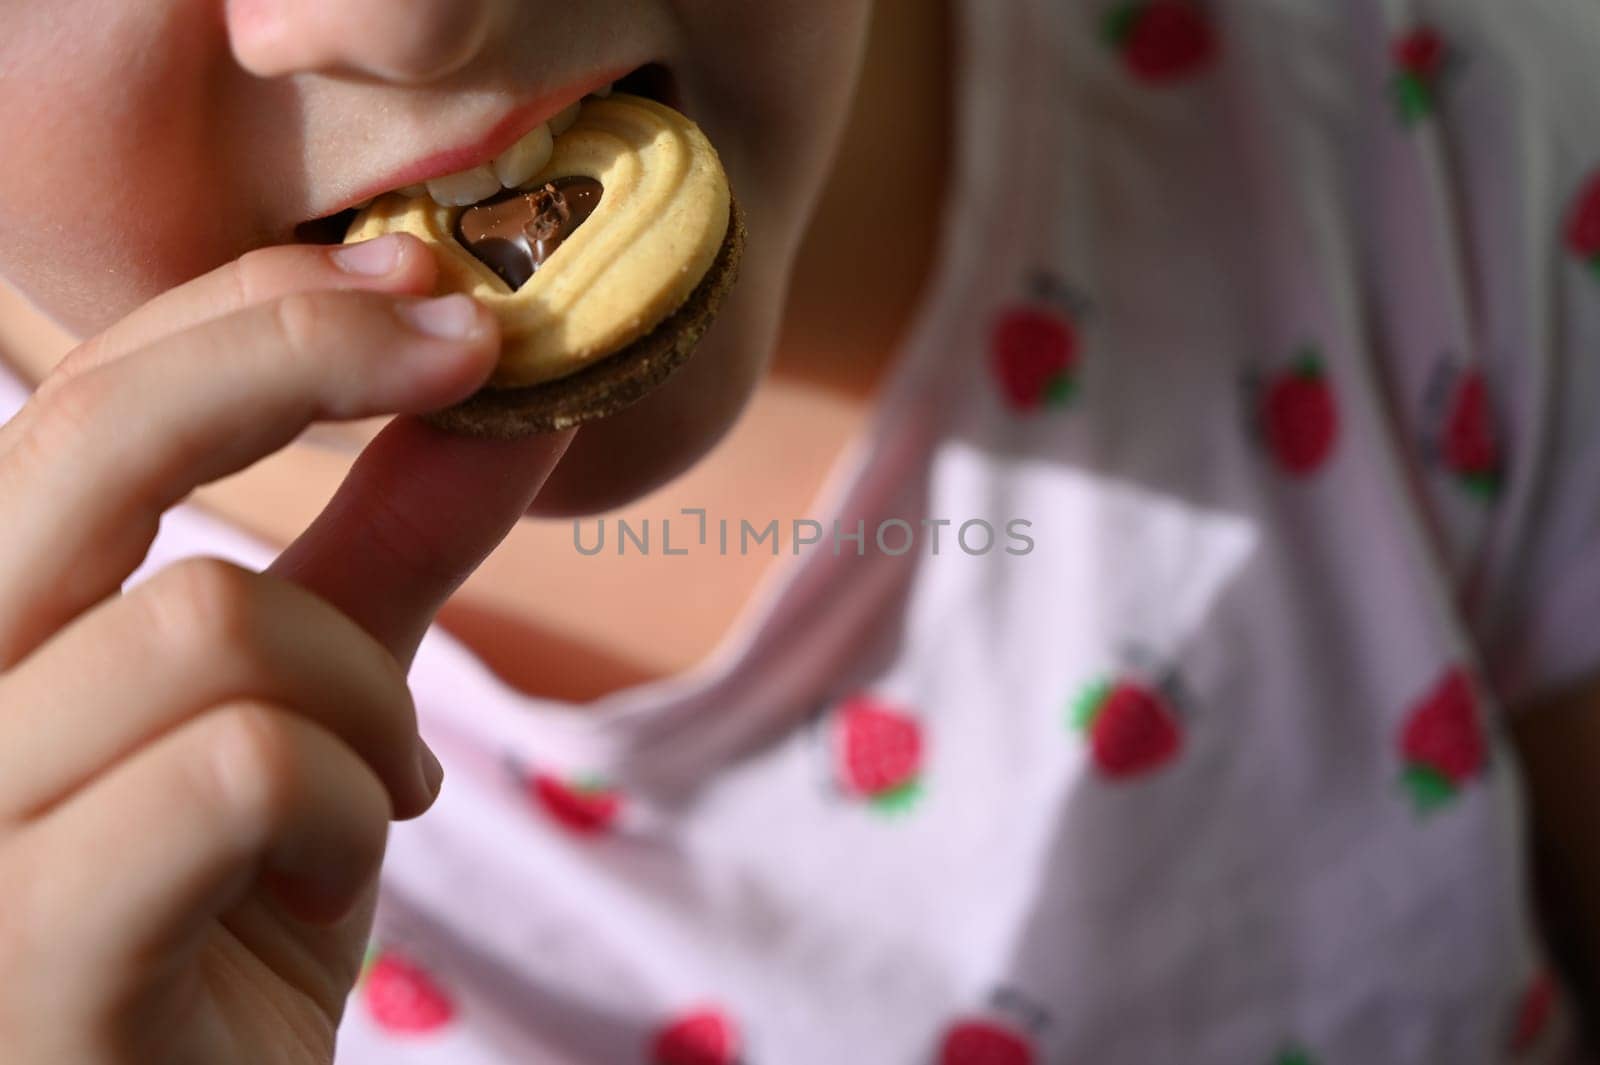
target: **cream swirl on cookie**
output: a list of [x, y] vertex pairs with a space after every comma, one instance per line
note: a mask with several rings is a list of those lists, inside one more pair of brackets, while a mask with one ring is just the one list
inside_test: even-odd
[[634, 342], [683, 305], [710, 268], [728, 232], [731, 194], [716, 151], [695, 123], [667, 106], [639, 96], [619, 93], [585, 99], [568, 129], [552, 140], [550, 156], [523, 186], [538, 187], [564, 178], [591, 177], [604, 190], [587, 221], [567, 234], [538, 271], [516, 290], [456, 239], [457, 221], [468, 203], [440, 203], [435, 196], [382, 195], [356, 218], [345, 239], [350, 243], [395, 231], [409, 232], [441, 248], [438, 292], [466, 291], [497, 313], [505, 340], [502, 357], [487, 385], [492, 388], [513, 388], [559, 379]]

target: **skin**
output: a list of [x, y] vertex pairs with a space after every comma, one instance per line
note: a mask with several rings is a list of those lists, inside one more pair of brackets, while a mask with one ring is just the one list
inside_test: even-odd
[[[18, 160], [0, 179], [0, 273], [71, 338], [44, 366], [14, 350], [38, 387], [25, 409], [0, 429], [0, 505], [11, 518], [0, 554], [0, 977], [0, 1042], [13, 1062], [327, 1061], [366, 938], [388, 820], [424, 811], [443, 775], [418, 735], [404, 672], [439, 608], [535, 505], [563, 514], [630, 500], [691, 463], [727, 431], [770, 361], [795, 258], [850, 110], [870, 13], [864, 0], [750, 4], [737, 0], [609, 0], [561, 5], [525, 0], [140, 0], [14, 0], [0, 9], [0, 131]], [[281, 244], [298, 221], [324, 213], [369, 181], [487, 126], [507, 104], [588, 75], [652, 59], [674, 68], [686, 107], [719, 146], [753, 231], [741, 286], [681, 384], [603, 428], [507, 443], [448, 438], [411, 416], [467, 395], [486, 379], [498, 351], [497, 324], [467, 299], [421, 307], [437, 266], [420, 242], [398, 237], [361, 272], [339, 251]], [[182, 562], [119, 595], [171, 504], [286, 450], [314, 424], [370, 425], [327, 503], [261, 574], [208, 558]], [[903, 301], [893, 300], [853, 340], [896, 331]], [[815, 375], [871, 383], [876, 373], [821, 365]]]

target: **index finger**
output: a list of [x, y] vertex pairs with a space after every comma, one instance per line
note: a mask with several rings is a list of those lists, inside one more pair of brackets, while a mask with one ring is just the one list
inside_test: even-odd
[[512, 440], [479, 439], [447, 433], [410, 414], [395, 418], [368, 444], [325, 509], [267, 570], [300, 584], [331, 602], [384, 645], [407, 671], [432, 618], [464, 580], [488, 556], [524, 514], [576, 434], [576, 429]]
[[256, 249], [153, 298], [111, 326], [70, 351], [37, 389], [42, 393], [72, 377], [199, 324], [294, 293], [316, 290], [365, 289], [400, 294], [424, 294], [432, 290], [437, 274], [437, 261], [422, 241], [409, 234], [397, 233], [349, 246], [285, 245]]
[[[198, 486], [236, 472], [284, 446], [313, 422], [438, 409], [473, 392], [491, 373], [500, 348], [498, 321], [481, 305], [461, 295], [430, 302], [364, 292], [318, 292], [295, 294], [197, 326], [76, 377], [41, 404], [36, 394], [9, 450], [0, 457], [0, 510], [8, 508], [7, 551], [0, 554], [0, 668], [18, 660], [57, 629], [122, 584], [148, 550], [164, 512]], [[428, 331], [416, 315], [427, 308], [444, 312], [463, 333], [453, 340]]]

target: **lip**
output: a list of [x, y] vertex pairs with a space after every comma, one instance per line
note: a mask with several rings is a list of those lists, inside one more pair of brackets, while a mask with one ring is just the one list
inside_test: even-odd
[[519, 105], [493, 122], [487, 131], [471, 140], [425, 157], [363, 187], [317, 217], [334, 214], [387, 192], [459, 172], [491, 162], [525, 135], [591, 93], [621, 79], [640, 65], [632, 64], [599, 73]]

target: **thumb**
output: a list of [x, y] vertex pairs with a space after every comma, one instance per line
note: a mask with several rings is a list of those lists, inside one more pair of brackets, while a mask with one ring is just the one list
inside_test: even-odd
[[507, 441], [466, 437], [437, 429], [413, 415], [400, 415], [383, 428], [360, 454], [332, 499], [312, 523], [266, 570], [291, 580], [328, 600], [383, 643], [407, 672], [425, 631], [448, 598], [497, 546], [521, 518], [564, 453], [576, 429]]

